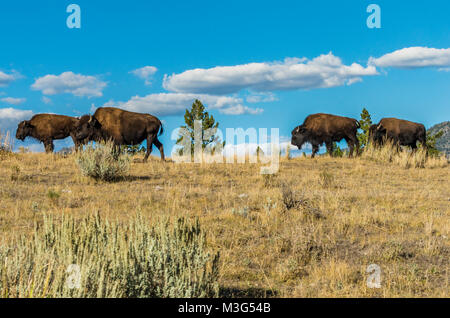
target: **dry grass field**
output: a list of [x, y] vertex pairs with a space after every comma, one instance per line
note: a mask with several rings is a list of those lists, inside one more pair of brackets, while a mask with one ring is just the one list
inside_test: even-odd
[[[125, 222], [139, 212], [152, 223], [163, 218], [173, 220], [181, 216], [190, 219], [198, 218], [207, 238], [208, 250], [220, 251], [219, 276], [220, 296], [243, 297], [449, 297], [450, 236], [450, 169], [445, 159], [433, 164], [418, 168], [393, 163], [384, 163], [364, 156], [356, 159], [321, 157], [314, 159], [306, 158], [282, 159], [278, 175], [264, 176], [259, 174], [261, 164], [177, 164], [170, 161], [162, 162], [152, 157], [147, 164], [142, 163], [142, 158], [134, 156], [128, 177], [111, 183], [96, 181], [82, 176], [73, 155], [66, 156], [27, 153], [6, 155], [0, 159], [0, 231], [3, 245], [19, 235], [25, 235], [31, 231], [33, 224], [49, 214], [57, 218], [65, 213], [78, 218], [98, 212], [104, 218]], [[366, 269], [371, 263], [381, 267], [381, 288], [368, 289]]]

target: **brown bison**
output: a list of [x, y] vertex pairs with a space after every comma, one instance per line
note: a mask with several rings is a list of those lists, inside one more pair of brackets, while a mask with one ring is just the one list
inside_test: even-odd
[[374, 124], [370, 126], [368, 132], [368, 140], [369, 142], [373, 142], [375, 145], [379, 145], [380, 144], [380, 140], [376, 139], [376, 132], [378, 125]]
[[426, 130], [424, 125], [422, 124], [400, 119], [394, 118], [383, 118], [376, 127], [376, 128], [373, 132], [372, 140], [377, 144], [382, 144], [386, 139], [391, 140], [398, 146], [410, 146], [413, 150], [417, 149], [417, 142], [420, 142], [425, 149], [427, 148], [426, 141]]
[[98, 108], [94, 115], [89, 117], [89, 120], [81, 122], [78, 126], [76, 136], [79, 139], [87, 139], [95, 141], [105, 141], [112, 140], [115, 145], [140, 145], [145, 139], [147, 142], [147, 150], [144, 160], [146, 162], [152, 150], [153, 143], [159, 150], [161, 155], [161, 159], [164, 160], [164, 152], [162, 143], [158, 140], [157, 136], [163, 134], [163, 127], [161, 121], [157, 118], [149, 114], [136, 113], [111, 107]]
[[352, 156], [355, 146], [358, 154], [359, 150], [359, 142], [357, 136], [357, 129], [360, 128], [360, 124], [356, 119], [327, 114], [320, 113], [308, 116], [305, 120], [303, 124], [295, 128], [292, 132], [292, 138], [291, 143], [301, 149], [302, 145], [307, 142], [311, 143], [312, 147], [312, 159], [318, 151], [321, 144], [325, 143], [329, 154], [333, 156], [333, 143], [345, 139], [350, 149], [349, 156]]
[[18, 126], [16, 133], [16, 138], [22, 141], [24, 141], [26, 137], [31, 137], [38, 140], [44, 144], [46, 153], [50, 153], [54, 151], [54, 147], [53, 140], [64, 139], [70, 136], [74, 142], [76, 151], [80, 147], [82, 140], [75, 137], [75, 130], [81, 119], [67, 116], [50, 114], [39, 114], [34, 116], [29, 120], [22, 121]]

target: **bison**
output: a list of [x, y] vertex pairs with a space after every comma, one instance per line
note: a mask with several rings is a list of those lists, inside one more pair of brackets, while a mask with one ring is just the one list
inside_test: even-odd
[[372, 140], [377, 144], [382, 144], [386, 140], [390, 140], [398, 146], [409, 146], [413, 150], [417, 149], [417, 142], [420, 142], [425, 149], [427, 148], [426, 139], [426, 130], [424, 125], [422, 124], [400, 119], [394, 118], [384, 118], [376, 125], [376, 129], [373, 130], [373, 135]]
[[370, 126], [368, 132], [368, 142], [372, 142], [374, 145], [378, 145], [382, 142], [380, 140], [376, 138], [376, 132], [378, 125], [374, 124]]
[[50, 114], [39, 114], [34, 116], [29, 120], [22, 121], [18, 126], [16, 133], [16, 138], [22, 141], [24, 141], [26, 137], [31, 137], [36, 139], [43, 143], [47, 153], [50, 153], [54, 151], [54, 147], [53, 140], [64, 139], [70, 136], [75, 144], [75, 150], [79, 150], [78, 149], [84, 140], [76, 138], [75, 134], [75, 130], [81, 119], [67, 116]]
[[358, 154], [359, 150], [359, 142], [357, 136], [357, 129], [361, 127], [359, 123], [356, 119], [327, 114], [320, 113], [308, 116], [305, 120], [303, 124], [295, 128], [292, 132], [292, 138], [291, 143], [301, 149], [302, 145], [307, 142], [311, 143], [312, 147], [312, 159], [318, 151], [321, 144], [325, 143], [329, 154], [333, 156], [333, 142], [338, 142], [345, 139], [350, 149], [349, 156], [352, 156], [355, 146]]
[[161, 121], [157, 118], [149, 114], [136, 113], [111, 107], [98, 108], [93, 116], [89, 116], [89, 120], [81, 122], [78, 126], [76, 136], [79, 139], [86, 139], [96, 141], [106, 141], [111, 140], [116, 146], [125, 145], [140, 145], [145, 139], [147, 142], [147, 151], [143, 161], [146, 162], [152, 150], [153, 143], [159, 149], [161, 156], [161, 160], [165, 161], [163, 147], [162, 143], [158, 140], [157, 136], [163, 134], [163, 127]]

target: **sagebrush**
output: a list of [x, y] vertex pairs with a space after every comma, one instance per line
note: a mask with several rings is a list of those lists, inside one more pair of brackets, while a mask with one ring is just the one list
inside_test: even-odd
[[99, 180], [106, 181], [113, 181], [125, 176], [129, 170], [130, 166], [130, 158], [128, 154], [119, 151], [112, 142], [108, 142], [104, 143], [98, 143], [94, 146], [93, 144], [86, 145], [84, 150], [77, 153], [76, 157], [76, 161], [83, 175]]
[[[192, 223], [180, 218], [172, 226], [167, 220], [151, 226], [139, 213], [127, 223], [113, 222], [94, 214], [77, 221], [71, 216], [63, 215], [59, 218], [45, 216], [42, 222], [36, 223], [32, 235], [22, 235], [2, 244], [0, 248], [0, 297], [92, 297], [214, 297], [218, 295], [218, 254], [212, 255], [207, 251], [205, 236], [201, 229], [198, 220]], [[80, 269], [79, 286], [69, 284], [73, 274], [69, 271], [74, 265]]]

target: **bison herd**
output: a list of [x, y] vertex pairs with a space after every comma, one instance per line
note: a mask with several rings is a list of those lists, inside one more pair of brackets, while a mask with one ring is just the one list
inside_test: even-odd
[[161, 121], [153, 115], [136, 113], [110, 107], [98, 108], [94, 115], [85, 115], [79, 118], [75, 118], [67, 116], [50, 114], [38, 114], [29, 120], [19, 123], [16, 134], [16, 138], [23, 141], [27, 137], [35, 138], [44, 144], [46, 152], [53, 152], [54, 148], [53, 141], [59, 139], [63, 139], [70, 136], [75, 144], [75, 149], [78, 150], [80, 146], [90, 141], [105, 141], [112, 140], [116, 146], [125, 145], [140, 145], [145, 139], [147, 142], [147, 150], [144, 161], [147, 161], [154, 145], [158, 148], [161, 154], [161, 159], [164, 160], [164, 152], [162, 143], [158, 139], [158, 135], [163, 134], [163, 127]]
[[[51, 114], [37, 114], [30, 119], [19, 123], [16, 134], [16, 138], [22, 141], [27, 137], [35, 138], [44, 144], [46, 152], [53, 152], [54, 148], [53, 141], [59, 139], [71, 137], [77, 150], [84, 144], [90, 141], [105, 141], [112, 140], [116, 146], [125, 145], [138, 145], [147, 140], [147, 150], [144, 161], [148, 159], [154, 145], [159, 149], [162, 161], [164, 158], [164, 151], [162, 143], [157, 139], [163, 132], [162, 122], [155, 116], [127, 111], [111, 107], [98, 108], [94, 115], [87, 115], [77, 118], [67, 116]], [[300, 149], [307, 142], [312, 145], [312, 158], [318, 152], [319, 146], [325, 143], [328, 153], [333, 155], [333, 143], [345, 139], [349, 148], [349, 156], [353, 156], [354, 150], [358, 155], [360, 146], [357, 136], [357, 130], [362, 127], [356, 119], [321, 113], [308, 116], [302, 124], [293, 130], [291, 143]], [[369, 132], [369, 140], [376, 145], [381, 145], [388, 139], [398, 146], [409, 146], [415, 151], [418, 141], [426, 149], [426, 130], [424, 125], [405, 120], [393, 118], [383, 118], [379, 123], [370, 127]]]
[[[306, 118], [303, 124], [295, 128], [292, 132], [292, 138], [291, 143], [300, 149], [304, 143], [309, 142], [312, 146], [312, 158], [317, 152], [321, 144], [325, 143], [329, 154], [333, 155], [333, 143], [345, 139], [348, 145], [350, 151], [348, 156], [352, 156], [355, 147], [358, 154], [359, 152], [359, 141], [357, 137], [357, 130], [361, 127], [359, 122], [356, 119], [327, 114], [312, 114]], [[398, 146], [410, 146], [414, 151], [417, 147], [418, 140], [426, 150], [427, 147], [426, 142], [426, 130], [423, 124], [395, 118], [383, 118], [379, 123], [370, 127], [368, 136], [370, 142], [377, 146], [381, 145], [387, 140]]]

